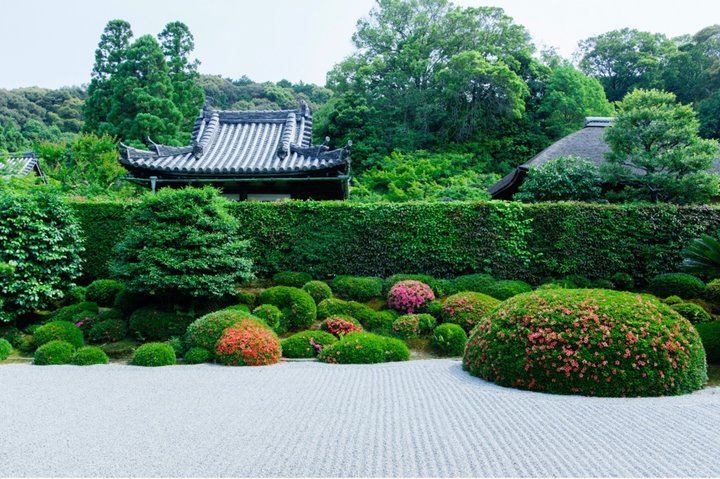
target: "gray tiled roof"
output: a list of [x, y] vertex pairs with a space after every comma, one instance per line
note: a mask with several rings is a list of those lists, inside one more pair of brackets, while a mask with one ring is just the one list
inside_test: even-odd
[[23, 153], [8, 153], [6, 154], [0, 153], [0, 176], [8, 177], [9, 176], [26, 176], [31, 173], [33, 169], [37, 169], [39, 175], [42, 176], [39, 166], [38, 160], [35, 156], [33, 152], [25, 152]]
[[121, 163], [135, 175], [204, 176], [233, 177], [246, 176], [274, 176], [295, 175], [316, 172], [320, 174], [327, 170], [348, 168], [350, 160], [347, 149], [329, 151], [325, 145], [311, 146], [312, 116], [309, 108], [303, 103], [298, 110], [261, 111], [227, 111], [203, 110], [196, 122], [192, 137], [192, 144], [184, 147], [172, 147], [152, 143], [152, 151], [136, 149], [121, 144]]

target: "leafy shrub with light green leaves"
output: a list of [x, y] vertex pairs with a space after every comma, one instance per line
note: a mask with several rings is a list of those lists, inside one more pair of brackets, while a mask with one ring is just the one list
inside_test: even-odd
[[101, 364], [106, 364], [110, 361], [107, 355], [101, 348], [94, 346], [84, 346], [86, 347], [79, 348], [73, 355], [71, 359], [72, 364], [81, 366]]
[[453, 357], [456, 356], [462, 356], [467, 342], [467, 335], [463, 328], [456, 324], [450, 323], [445, 323], [436, 327], [433, 333], [431, 343], [434, 350], [440, 354]]
[[172, 365], [176, 364], [176, 355], [174, 349], [170, 346], [164, 343], [153, 342], [141, 345], [135, 352], [130, 363], [135, 366], [154, 367]]
[[37, 328], [33, 334], [33, 342], [37, 348], [51, 341], [58, 340], [66, 341], [71, 344], [76, 348], [82, 347], [84, 342], [84, 336], [82, 330], [73, 323], [65, 321], [51, 321]]
[[102, 280], [97, 280], [88, 285], [85, 292], [86, 300], [97, 303], [99, 306], [108, 307], [113, 307], [117, 294], [125, 289], [125, 285], [118, 281], [110, 279], [100, 279]]
[[76, 349], [74, 345], [66, 341], [58, 340], [52, 340], [42, 345], [35, 351], [34, 355], [33, 364], [38, 365], [54, 365], [69, 364], [71, 361]]
[[672, 309], [674, 310], [689, 321], [694, 324], [712, 321], [712, 317], [703, 308], [696, 304], [692, 303], [680, 303], [678, 304], [671, 305]]
[[317, 305], [322, 301], [326, 299], [331, 298], [333, 294], [331, 289], [328, 284], [322, 281], [310, 281], [302, 286], [302, 289], [308, 293], [313, 299]]
[[648, 286], [648, 290], [657, 297], [664, 298], [673, 295], [677, 295], [685, 299], [701, 298], [704, 295], [706, 288], [705, 284], [698, 278], [692, 275], [684, 273], [665, 273], [653, 277]]
[[338, 341], [324, 348], [319, 356], [320, 360], [328, 363], [349, 364], [367, 364], [397, 361], [404, 361], [410, 359], [410, 352], [406, 344], [398, 339], [362, 332], [354, 332], [344, 336]]
[[308, 282], [312, 281], [312, 277], [309, 273], [299, 272], [295, 272], [288, 271], [276, 273], [272, 276], [272, 280], [275, 285], [286, 286], [301, 288]]
[[595, 201], [600, 198], [602, 191], [602, 178], [598, 166], [589, 160], [574, 156], [561, 156], [534, 168], [530, 168], [518, 191], [513, 198], [517, 200], [527, 202], [556, 201]]
[[301, 289], [292, 287], [282, 286], [276, 286], [265, 290], [259, 295], [258, 302], [261, 304], [270, 304], [279, 308], [282, 313], [281, 325], [278, 329], [280, 332], [289, 331], [296, 331], [310, 327], [315, 319], [317, 314], [317, 308], [315, 303], [311, 296]]
[[311, 358], [316, 357], [323, 348], [339, 341], [333, 334], [323, 331], [308, 330], [297, 333], [281, 341], [282, 349], [282, 355], [287, 358], [297, 359], [298, 358]]
[[378, 277], [366, 277], [343, 275], [335, 277], [329, 284], [333, 292], [337, 297], [348, 300], [352, 300], [362, 302], [368, 301], [374, 298], [382, 296], [383, 280]]

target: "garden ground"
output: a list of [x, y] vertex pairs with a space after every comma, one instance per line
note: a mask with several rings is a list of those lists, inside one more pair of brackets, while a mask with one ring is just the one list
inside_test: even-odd
[[467, 375], [456, 360], [429, 360], [377, 365], [330, 365], [314, 362], [292, 362], [268, 367], [226, 368], [210, 365], [155, 368], [143, 368], [120, 365], [40, 367], [13, 363], [0, 367], [0, 425], [0, 476], [720, 476], [720, 388], [709, 388], [683, 397], [623, 399], [558, 396], [502, 388]]

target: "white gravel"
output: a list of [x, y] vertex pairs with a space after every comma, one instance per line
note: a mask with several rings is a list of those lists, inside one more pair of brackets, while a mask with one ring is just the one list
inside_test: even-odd
[[236, 368], [207, 365], [146, 368], [118, 365], [88, 367], [11, 365], [0, 366], [0, 476], [720, 476], [720, 387], [681, 397], [634, 399], [610, 399], [547, 395], [502, 388], [467, 375], [456, 360], [429, 360], [369, 366], [342, 366], [303, 362], [252, 368]]

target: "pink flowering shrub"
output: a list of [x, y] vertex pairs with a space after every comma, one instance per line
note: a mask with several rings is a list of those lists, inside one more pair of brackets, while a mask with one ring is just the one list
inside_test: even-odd
[[241, 366], [245, 365], [251, 366], [275, 364], [279, 361], [281, 354], [281, 344], [276, 334], [266, 326], [252, 319], [246, 319], [226, 329], [218, 341], [215, 349], [217, 362], [226, 365]]
[[388, 306], [400, 312], [407, 314], [412, 314], [422, 309], [427, 304], [436, 298], [431, 288], [426, 284], [419, 281], [411, 280], [406, 280], [399, 282], [392, 286], [388, 294]]
[[697, 332], [689, 322], [667, 306], [649, 296], [623, 292], [586, 289], [580, 290], [554, 289], [522, 294], [505, 301], [474, 329], [465, 349], [464, 368], [472, 374], [505, 386], [562, 394], [576, 394], [596, 396], [651, 396], [684, 394], [702, 388], [707, 378], [705, 352]]
[[327, 318], [326, 320], [321, 323], [320, 329], [328, 332], [339, 338], [349, 333], [363, 331], [363, 328], [357, 320], [347, 315], [336, 315]]
[[472, 292], [462, 292], [448, 297], [444, 302], [441, 316], [443, 322], [456, 324], [460, 326], [468, 333], [477, 325], [484, 316], [490, 312], [502, 302], [492, 297], [482, 293]]

